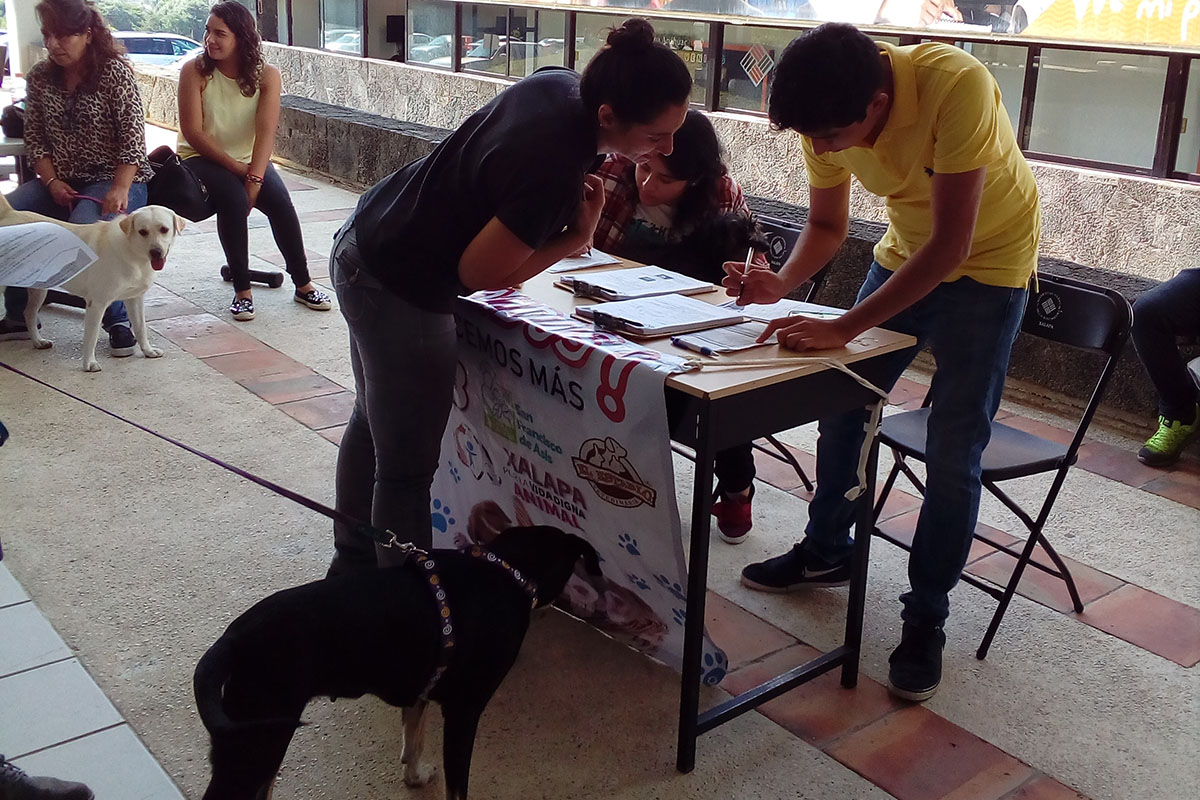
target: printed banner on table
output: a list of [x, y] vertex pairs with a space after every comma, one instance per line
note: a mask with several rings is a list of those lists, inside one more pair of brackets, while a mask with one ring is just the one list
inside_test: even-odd
[[[472, 543], [485, 544], [508, 525], [547, 524], [588, 539], [600, 555], [604, 578], [595, 580], [578, 567], [560, 602], [565, 609], [613, 637], [679, 670], [682, 664], [687, 579], [664, 402], [665, 375], [685, 368], [684, 359], [650, 350], [567, 317], [513, 290], [481, 292], [458, 303], [458, 373], [453, 406], [442, 444], [441, 464], [432, 491], [436, 547], [460, 547]], [[727, 672], [726, 656], [706, 638], [703, 656], [704, 682], [715, 686]]]

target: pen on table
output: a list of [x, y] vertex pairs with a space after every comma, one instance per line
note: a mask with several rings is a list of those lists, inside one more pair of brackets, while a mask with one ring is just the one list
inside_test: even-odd
[[707, 346], [695, 344], [678, 337], [671, 337], [672, 344], [683, 349], [703, 355], [711, 357], [717, 357], [717, 352], [712, 348]]
[[744, 278], [750, 267], [754, 252], [753, 247], [748, 247], [747, 253], [744, 264], [743, 277], [739, 284], [738, 298], [739, 304], [744, 292], [745, 284]]

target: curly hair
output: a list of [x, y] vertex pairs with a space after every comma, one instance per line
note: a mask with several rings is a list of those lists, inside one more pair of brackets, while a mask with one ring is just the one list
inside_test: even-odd
[[674, 133], [672, 153], [661, 158], [673, 177], [687, 181], [687, 187], [676, 205], [676, 226], [685, 234], [717, 214], [719, 203], [718, 190], [721, 180], [727, 173], [721, 145], [713, 126], [704, 114], [696, 110], [689, 110], [682, 126]]
[[[107, 24], [90, 0], [42, 0], [34, 8], [44, 31], [59, 38], [91, 32], [91, 40], [83, 54], [84, 80], [81, 85], [84, 91], [91, 93], [98, 89], [104, 65], [114, 59], [124, 59], [125, 49], [115, 41]], [[52, 74], [61, 79], [64, 69], [50, 59], [49, 64]]]
[[[234, 0], [225, 0], [211, 7], [210, 14], [224, 22], [233, 34], [237, 44], [235, 52], [239, 67], [237, 81], [242, 94], [247, 97], [252, 97], [258, 89], [260, 79], [264, 64], [261, 40], [254, 18], [247, 8]], [[205, 77], [211, 76], [216, 66], [205, 50], [196, 59], [196, 69]]]

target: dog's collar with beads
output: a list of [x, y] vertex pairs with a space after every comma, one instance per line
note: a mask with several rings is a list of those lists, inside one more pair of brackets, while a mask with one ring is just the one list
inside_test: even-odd
[[[423, 701], [427, 700], [451, 662], [455, 646], [455, 639], [453, 621], [445, 590], [438, 573], [434, 559], [426, 552], [409, 543], [397, 545], [407, 553], [419, 570], [431, 589], [436, 603], [441, 637], [437, 666], [419, 697]], [[495, 554], [475, 544], [466, 550], [467, 554], [493, 564], [507, 571], [530, 598], [531, 609], [536, 608], [538, 604], [536, 584]]]

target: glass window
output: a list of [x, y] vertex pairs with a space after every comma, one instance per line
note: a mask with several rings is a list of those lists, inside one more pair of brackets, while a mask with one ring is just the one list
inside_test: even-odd
[[[703, 103], [708, 81], [708, 23], [655, 18], [652, 22], [657, 39], [679, 54], [691, 71], [694, 82], [691, 101], [695, 103]], [[582, 71], [588, 62], [604, 43], [610, 29], [621, 24], [623, 17], [607, 15], [592, 15], [580, 13], [577, 17], [577, 49], [575, 69]]]
[[1000, 88], [1003, 102], [1014, 131], [1018, 128], [1025, 76], [1027, 56], [1027, 48], [1021, 46], [971, 42], [963, 42], [959, 45], [986, 66], [996, 80]]
[[[415, 62], [450, 68], [452, 63], [454, 32], [454, 6], [449, 3], [410, 0], [406, 19], [407, 35], [406, 61]], [[460, 43], [460, 47], [465, 51], [465, 46]]]
[[1183, 112], [1183, 124], [1179, 142], [1176, 166], [1177, 171], [1191, 173], [1200, 173], [1200, 58], [1193, 58], [1190, 63], [1187, 81], [1187, 89]]
[[719, 108], [766, 113], [771, 72], [787, 44], [802, 32], [797, 30], [743, 26], [725, 26], [724, 49], [719, 88]]
[[1029, 144], [1029, 149], [1034, 151], [1148, 168], [1152, 167], [1166, 76], [1167, 57], [1109, 52], [1105, 53], [1044, 48], [1041, 53]]
[[509, 58], [509, 76], [513, 78], [525, 77], [541, 67], [549, 65], [563, 65], [565, 61], [565, 32], [566, 12], [524, 8], [513, 8], [510, 13]]
[[322, 48], [330, 51], [358, 55], [362, 55], [362, 0], [321, 0], [320, 6], [321, 18]]
[[507, 74], [508, 63], [508, 24], [509, 10], [506, 6], [480, 5], [463, 5], [462, 31], [465, 36], [470, 36], [471, 42], [462, 58], [462, 69], [467, 70], [478, 71], [501, 75]]

